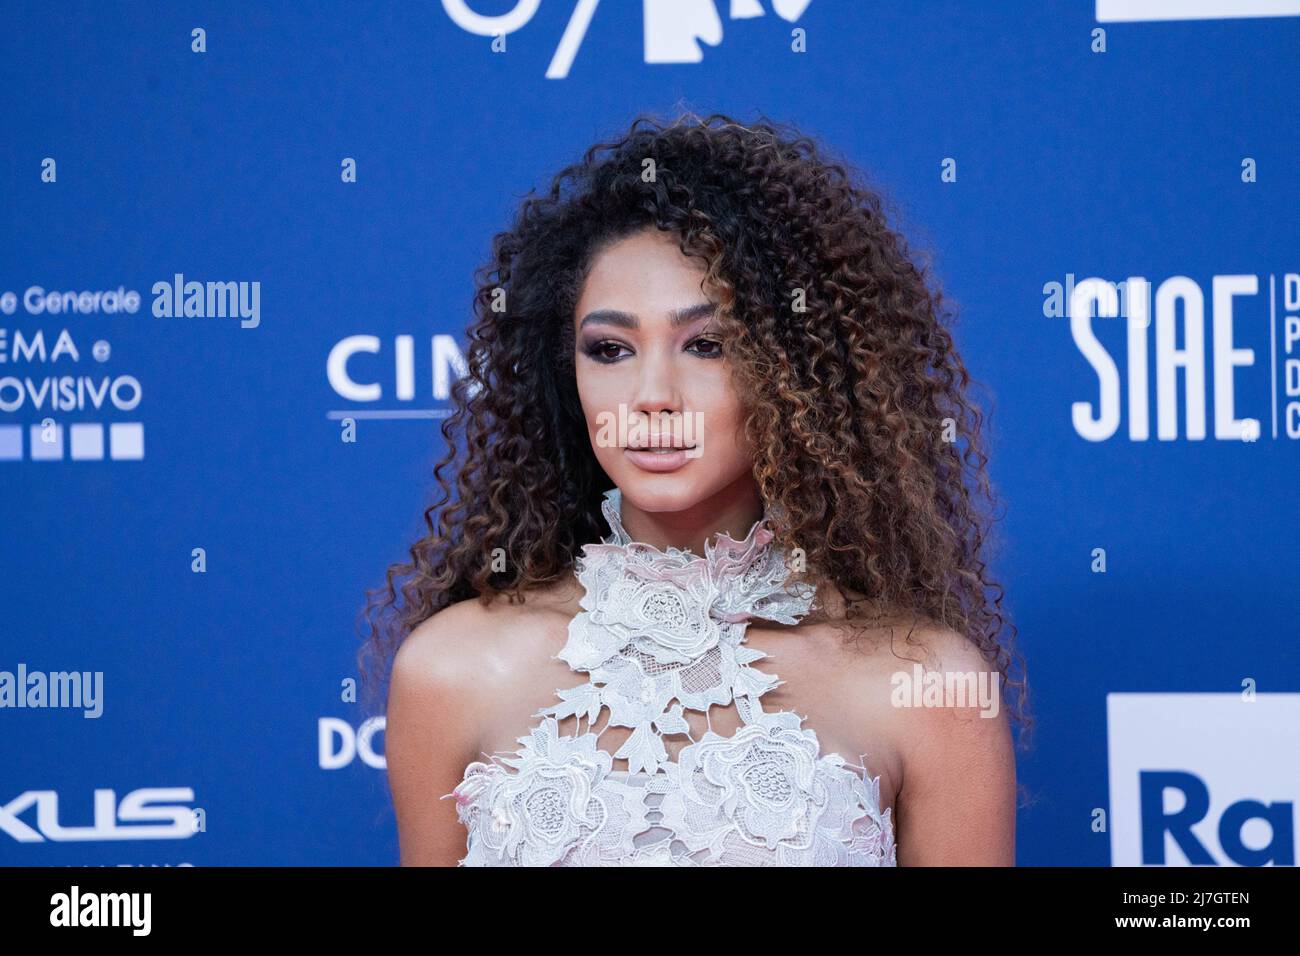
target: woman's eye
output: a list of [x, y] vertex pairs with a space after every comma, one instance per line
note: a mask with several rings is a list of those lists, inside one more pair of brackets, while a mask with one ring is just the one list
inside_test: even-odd
[[615, 362], [621, 357], [618, 350], [625, 348], [620, 344], [613, 341], [604, 341], [592, 344], [586, 348], [586, 353], [597, 361], [609, 364]]
[[704, 358], [720, 358], [722, 355], [722, 343], [715, 340], [704, 338], [697, 338], [690, 344], [697, 347], [692, 349], [697, 354]]

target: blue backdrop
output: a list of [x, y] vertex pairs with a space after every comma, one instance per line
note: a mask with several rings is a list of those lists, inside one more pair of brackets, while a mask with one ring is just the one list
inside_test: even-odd
[[[354, 669], [362, 595], [421, 532], [448, 375], [468, 321], [474, 271], [526, 192], [645, 110], [671, 115], [680, 108], [789, 121], [868, 175], [895, 203], [898, 228], [931, 257], [938, 280], [961, 309], [957, 335], [967, 364], [992, 396], [992, 478], [1006, 505], [995, 564], [1027, 658], [1038, 731], [1018, 769], [1032, 801], [1019, 812], [1020, 864], [1111, 863], [1111, 781], [1108, 693], [1300, 692], [1296, 571], [1300, 548], [1300, 301], [1287, 301], [1288, 275], [1300, 274], [1300, 17], [1101, 22], [1091, 2], [656, 2], [603, 0], [583, 28], [582, 4], [549, 0], [498, 49], [456, 22], [455, 2], [7, 4], [0, 33], [0, 670], [101, 672], [101, 716], [55, 707], [0, 708], [0, 862], [27, 864], [390, 864], [398, 852], [378, 733], [351, 747], [367, 715], [342, 692]], [[1153, 311], [1144, 358], [1119, 318], [1072, 322], [1051, 308], [1051, 282], [1148, 279]], [[155, 283], [257, 282], [256, 318], [155, 315]], [[1271, 715], [1273, 735], [1253, 764], [1291, 764], [1290, 778], [1238, 780], [1245, 795], [1294, 807], [1300, 732]], [[203, 808], [202, 833], [132, 833], [131, 792], [139, 801]], [[1204, 336], [1161, 405], [1158, 364], [1173, 368], [1198, 327]], [[1119, 395], [1114, 433], [1088, 437], [1072, 415], [1098, 416]], [[343, 340], [348, 381], [380, 386], [379, 400], [359, 397], [327, 365]], [[121, 290], [138, 298], [136, 312], [108, 311], [114, 297], [41, 295]], [[411, 336], [414, 394], [401, 391], [399, 336]], [[1255, 293], [1215, 297], [1226, 276], [1255, 276]], [[1134, 433], [1133, 394], [1149, 398], [1149, 438]], [[474, 0], [474, 12], [506, 15], [516, 2]], [[1176, 335], [1161, 346], [1159, 289], [1167, 312]], [[341, 416], [357, 418], [357, 442], [341, 441]], [[1203, 399], [1205, 437], [1188, 435]], [[1216, 789], [1213, 767], [1187, 768]]]

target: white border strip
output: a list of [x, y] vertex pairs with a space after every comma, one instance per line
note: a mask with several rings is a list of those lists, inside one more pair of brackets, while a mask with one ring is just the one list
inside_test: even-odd
[[1260, 17], [1300, 16], [1300, 0], [1096, 0], [1096, 21], [1101, 22], [1119, 22], [1249, 18]]

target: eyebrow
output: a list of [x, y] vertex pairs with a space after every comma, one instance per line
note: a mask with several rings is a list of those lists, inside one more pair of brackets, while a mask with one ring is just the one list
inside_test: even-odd
[[[613, 309], [600, 309], [587, 314], [579, 324], [579, 330], [593, 324], [606, 324], [628, 329], [639, 329], [639, 323], [635, 314]], [[704, 316], [710, 316], [714, 314], [716, 306], [712, 303], [701, 303], [669, 312], [670, 323], [673, 328], [684, 326]]]

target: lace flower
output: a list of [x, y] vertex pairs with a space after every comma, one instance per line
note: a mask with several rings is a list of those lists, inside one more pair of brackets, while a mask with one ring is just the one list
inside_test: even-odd
[[678, 758], [679, 789], [667, 795], [662, 807], [666, 821], [691, 818], [697, 827], [706, 816], [715, 822], [714, 830], [706, 835], [710, 846], [720, 850], [719, 840], [735, 827], [745, 840], [772, 849], [782, 844], [804, 849], [813, 829], [809, 825], [827, 799], [816, 785], [817, 742], [815, 732], [801, 729], [799, 716], [790, 712], [762, 712], [727, 738], [708, 730], [698, 742], [684, 748]]
[[[596, 747], [596, 735], [561, 736], [556, 720], [547, 717], [528, 735], [517, 739], [523, 746], [513, 756], [470, 764], [461, 783], [451, 792], [457, 797], [459, 818], [468, 826], [478, 823], [482, 849], [524, 865], [545, 866], [557, 862], [576, 839], [603, 826], [608, 810], [596, 791], [612, 767], [612, 756]], [[514, 769], [514, 773], [503, 772], [505, 766]]]

